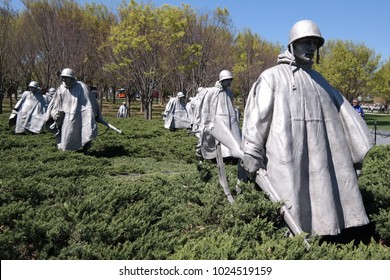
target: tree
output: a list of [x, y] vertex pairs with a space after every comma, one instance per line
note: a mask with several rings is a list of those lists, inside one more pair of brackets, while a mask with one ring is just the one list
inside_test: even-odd
[[145, 119], [152, 119], [152, 111], [153, 91], [160, 85], [163, 80], [173, 69], [168, 68], [168, 62], [172, 57], [170, 53], [174, 53], [185, 33], [184, 28], [186, 21], [182, 11], [178, 8], [165, 5], [160, 8], [156, 8], [151, 4], [138, 4], [132, 0], [127, 7], [120, 8], [120, 14], [121, 20], [119, 24], [113, 27], [109, 39], [112, 45], [114, 57], [114, 61], [105, 65], [105, 69], [111, 72], [115, 71], [128, 86], [128, 92], [132, 87], [139, 91]]
[[235, 62], [233, 70], [237, 79], [234, 84], [234, 88], [237, 88], [241, 95], [245, 105], [247, 97], [252, 85], [260, 75], [262, 71], [275, 65], [277, 60], [277, 56], [281, 50], [281, 46], [264, 41], [256, 34], [252, 34], [249, 29], [244, 29], [244, 31], [239, 33], [236, 38], [234, 46]]
[[388, 60], [384, 62], [380, 69], [375, 73], [375, 89], [374, 91], [377, 96], [383, 99], [383, 100], [388, 109], [389, 108], [390, 102], [390, 61], [388, 58]]
[[372, 93], [374, 85], [373, 80], [375, 73], [379, 66], [380, 56], [376, 55], [374, 51], [368, 48], [363, 44], [357, 44], [350, 41], [330, 40], [326, 44], [322, 49], [322, 57], [319, 65], [314, 66], [322, 75], [350, 101], [354, 98], [361, 96], [363, 99]]
[[108, 13], [104, 6], [91, 4], [84, 9], [72, 0], [24, 0], [23, 2], [27, 9], [20, 14], [20, 20], [18, 36], [20, 39], [19, 44], [15, 46], [20, 54], [20, 67], [25, 70], [25, 83], [32, 79], [37, 80], [42, 86], [49, 87], [57, 85], [60, 81], [59, 73], [64, 68], [68, 67], [74, 69], [79, 80], [92, 83], [95, 75], [102, 66], [98, 54], [98, 47], [108, 34], [108, 29], [107, 25], [113, 21], [113, 15]]
[[3, 99], [7, 94], [9, 97], [11, 102], [9, 103], [12, 109], [12, 93], [15, 93], [16, 98], [17, 84], [17, 68], [15, 67], [16, 63], [13, 47], [17, 41], [15, 37], [15, 31], [16, 13], [12, 9], [9, 4], [9, 0], [3, 0], [0, 9], [0, 114], [2, 113], [3, 103]]
[[[233, 65], [232, 52], [233, 37], [232, 32], [233, 28], [229, 13], [226, 9], [217, 8], [214, 12], [198, 14], [191, 10], [186, 10], [187, 23], [185, 35], [182, 42], [177, 50], [176, 59], [171, 59], [169, 63], [175, 63], [170, 67], [177, 69], [170, 74], [165, 81], [165, 85], [173, 91], [182, 91], [187, 93], [187, 97], [196, 95], [198, 87], [213, 86], [218, 78], [219, 72], [224, 69], [231, 69]], [[184, 9], [189, 8], [185, 6]]]

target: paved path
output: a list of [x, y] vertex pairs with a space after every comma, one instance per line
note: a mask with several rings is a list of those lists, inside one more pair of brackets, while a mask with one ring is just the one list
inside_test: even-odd
[[390, 143], [390, 132], [378, 132], [377, 130], [377, 134], [375, 138], [375, 132], [372, 132], [372, 135], [375, 140], [376, 137], [376, 145], [389, 145]]

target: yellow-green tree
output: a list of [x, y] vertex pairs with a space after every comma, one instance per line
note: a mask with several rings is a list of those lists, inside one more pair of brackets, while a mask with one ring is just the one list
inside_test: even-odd
[[233, 70], [236, 78], [237, 78], [234, 84], [234, 88], [237, 88], [237, 91], [240, 92], [245, 105], [246, 99], [252, 85], [264, 70], [275, 65], [277, 60], [277, 56], [281, 50], [281, 46], [267, 42], [261, 39], [259, 35], [253, 34], [249, 29], [245, 29], [237, 35], [234, 46], [235, 62]]
[[132, 0], [129, 5], [120, 9], [120, 23], [111, 30], [111, 34], [109, 38], [113, 52], [113, 61], [106, 64], [105, 70], [116, 73], [128, 87], [128, 91], [138, 91], [141, 95], [141, 101], [144, 112], [145, 119], [152, 119], [152, 111], [153, 91], [158, 88], [162, 81], [170, 72], [175, 70], [170, 62], [173, 59], [180, 59], [180, 57], [174, 57], [185, 34], [186, 18], [183, 14], [183, 10], [177, 7], [172, 7], [167, 5], [157, 8], [151, 4], [139, 4]]
[[380, 68], [375, 75], [375, 96], [380, 97], [384, 102], [388, 109], [389, 108], [390, 102], [390, 59], [386, 60]]
[[374, 88], [373, 78], [379, 67], [380, 55], [376, 55], [374, 50], [368, 48], [363, 44], [358, 44], [351, 41], [329, 40], [321, 50], [321, 54], [322, 56], [319, 65], [315, 65], [315, 67], [330, 83], [334, 87], [340, 91], [348, 100], [361, 96], [363, 99], [373, 93], [373, 86]]

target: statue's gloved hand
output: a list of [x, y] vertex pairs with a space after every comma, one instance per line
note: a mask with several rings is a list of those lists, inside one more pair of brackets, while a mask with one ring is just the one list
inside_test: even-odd
[[58, 111], [56, 114], [54, 119], [57, 126], [57, 127], [61, 127], [63, 123], [65, 116], [65, 112], [63, 111]]
[[104, 119], [101, 113], [97, 113], [95, 117], [96, 122], [102, 123], [104, 120]]
[[9, 118], [10, 120], [16, 118], [18, 113], [18, 111], [14, 110], [12, 110], [12, 111]]
[[254, 181], [256, 177], [256, 174], [257, 172], [260, 168], [265, 169], [265, 166], [264, 161], [262, 157], [256, 157], [246, 153], [244, 153], [243, 164], [244, 169], [246, 170], [251, 181]]

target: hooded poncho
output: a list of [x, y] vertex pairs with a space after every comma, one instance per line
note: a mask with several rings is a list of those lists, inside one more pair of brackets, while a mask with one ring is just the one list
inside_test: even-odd
[[91, 140], [96, 138], [97, 134], [97, 125], [96, 118], [100, 113], [96, 98], [90, 92], [87, 86], [81, 82], [76, 82], [73, 86], [68, 89], [63, 84], [59, 87], [54, 95], [52, 100], [48, 107], [46, 118], [47, 121], [56, 120], [56, 116], [59, 111], [65, 112], [65, 116], [63, 122], [56, 135], [57, 144], [59, 149], [64, 150], [78, 150]]
[[[233, 93], [228, 89], [222, 89], [222, 86], [218, 83], [216, 87], [205, 88], [200, 92], [198, 94], [198, 99], [194, 113], [194, 123], [199, 133], [199, 141], [198, 146], [204, 159], [212, 159], [216, 158], [216, 141], [214, 137], [211, 133], [212, 128], [214, 127], [215, 123], [221, 122], [225, 124], [237, 141], [241, 141], [241, 131], [237, 119], [236, 112], [233, 106]], [[232, 155], [231, 151], [225, 146], [221, 144], [222, 156], [225, 157], [231, 157]]]
[[168, 129], [171, 128], [179, 129], [182, 128], [189, 128], [191, 127], [190, 123], [190, 119], [185, 105], [186, 105], [180, 98], [176, 97], [172, 97], [167, 104], [165, 110], [164, 114], [166, 114], [164, 127]]
[[263, 72], [251, 88], [244, 114], [243, 129], [243, 147], [244, 153], [251, 155], [254, 160], [263, 159], [272, 185], [282, 200], [290, 210], [295, 220], [305, 232], [318, 235], [336, 235], [344, 228], [360, 226], [369, 223], [360, 193], [354, 164], [363, 162], [364, 157], [372, 146], [372, 138], [364, 121], [343, 96], [335, 89], [317, 72], [310, 67], [304, 68], [297, 65], [294, 58], [288, 50], [278, 56], [278, 65]]
[[15, 133], [23, 133], [25, 132], [40, 133], [44, 125], [45, 121], [45, 115], [47, 107], [46, 100], [43, 95], [39, 92], [34, 93], [30, 91], [25, 91], [22, 95], [21, 99], [17, 103], [14, 108], [18, 111], [15, 130]]

